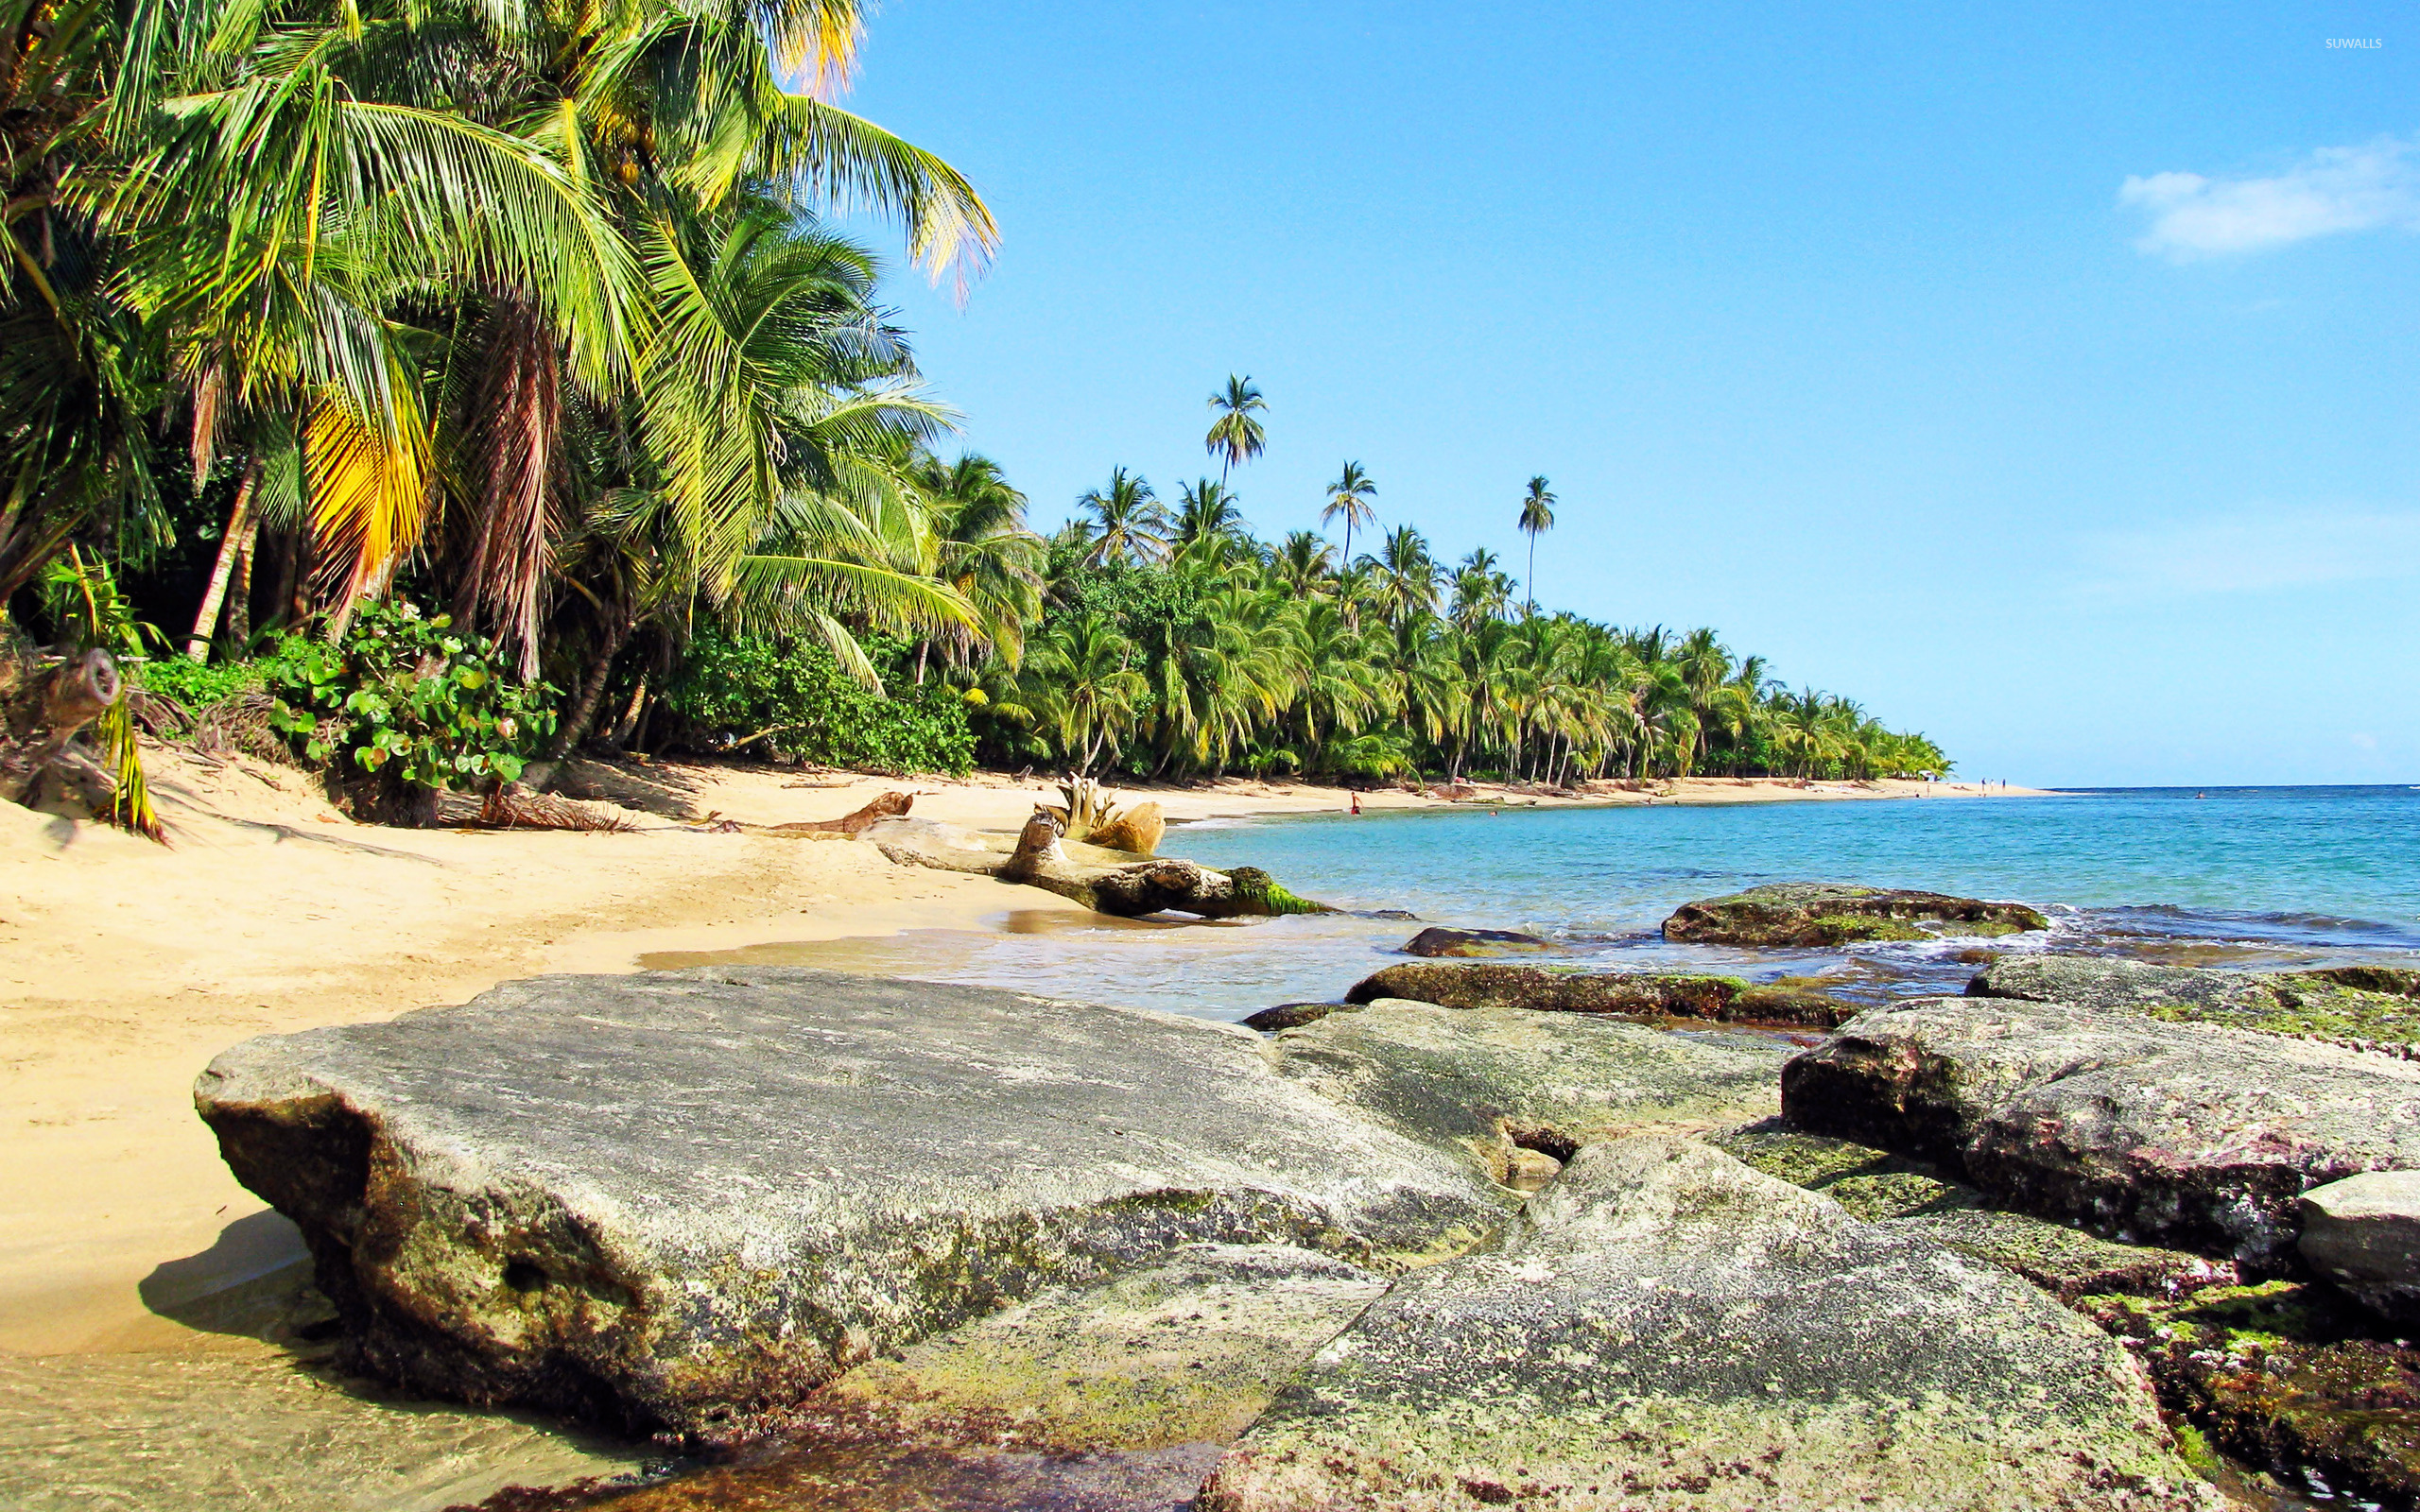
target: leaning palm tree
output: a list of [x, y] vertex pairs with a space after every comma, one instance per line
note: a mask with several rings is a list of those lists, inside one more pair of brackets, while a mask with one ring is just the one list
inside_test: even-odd
[[1248, 376], [1229, 375], [1224, 391], [1212, 395], [1208, 403], [1215, 418], [1205, 438], [1205, 451], [1221, 457], [1221, 483], [1225, 482], [1232, 465], [1259, 456], [1265, 448], [1265, 428], [1259, 416], [1267, 411], [1265, 399]]
[[1339, 478], [1330, 488], [1321, 518], [1322, 526], [1328, 525], [1340, 516], [1344, 523], [1343, 560], [1352, 559], [1352, 536], [1357, 524], [1365, 525], [1374, 523], [1376, 487], [1358, 462], [1347, 460]]
[[1528, 600], [1529, 612], [1535, 613], [1534, 584], [1535, 547], [1538, 535], [1552, 528], [1555, 523], [1551, 506], [1558, 501], [1547, 486], [1547, 479], [1542, 475], [1534, 475], [1529, 481], [1527, 492], [1522, 501], [1517, 524], [1530, 538]]

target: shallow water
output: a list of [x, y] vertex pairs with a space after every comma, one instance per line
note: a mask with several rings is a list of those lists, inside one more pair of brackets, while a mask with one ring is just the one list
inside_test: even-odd
[[[1297, 891], [1352, 910], [1408, 909], [1427, 922], [1528, 930], [1559, 941], [1558, 958], [1625, 969], [1718, 971], [1758, 977], [1823, 972], [1841, 995], [1863, 1000], [1961, 988], [1974, 970], [1971, 942], [1874, 945], [1826, 951], [1771, 951], [1666, 944], [1656, 929], [1678, 903], [1777, 880], [1837, 880], [2024, 900], [2052, 914], [2051, 933], [1992, 942], [1992, 948], [2118, 954], [2186, 964], [2251, 967], [2358, 963], [2420, 965], [2420, 789], [2333, 788], [2098, 790], [2026, 799], [1924, 799], [1615, 808], [1409, 811], [1213, 822], [1172, 830], [1164, 850], [1214, 866], [1260, 865]], [[1011, 916], [999, 934], [928, 932], [890, 939], [761, 946], [735, 953], [652, 955], [642, 964], [663, 968], [727, 961], [819, 966], [1141, 1004], [1232, 1020], [1276, 1002], [1329, 999], [1391, 960], [1417, 923], [1346, 915], [1208, 924], [1066, 920], [1064, 916]]]

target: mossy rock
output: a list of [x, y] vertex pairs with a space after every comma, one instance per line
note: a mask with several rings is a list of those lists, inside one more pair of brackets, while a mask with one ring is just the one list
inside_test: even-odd
[[1265, 869], [1249, 866], [1231, 868], [1227, 873], [1236, 896], [1252, 904], [1253, 910], [1272, 917], [1337, 912], [1329, 905], [1301, 897], [1275, 881]]
[[1485, 963], [1457, 964], [1405, 963], [1382, 969], [1348, 989], [1346, 1002], [1363, 1004], [1389, 999], [1426, 1002], [1456, 1008], [1508, 1007], [1540, 1011], [1607, 1015], [1645, 1020], [1685, 1019], [1832, 1027], [1855, 1015], [1858, 1006], [1802, 990], [1753, 987], [1739, 977], [1706, 974], [1589, 971], [1574, 968]]
[[1710, 1136], [1706, 1141], [1756, 1170], [1833, 1198], [1856, 1217], [1922, 1234], [1963, 1254], [2009, 1268], [2066, 1302], [2093, 1293], [2166, 1294], [2232, 1273], [2184, 1251], [2112, 1242], [2074, 1228], [1989, 1207], [1984, 1194], [1927, 1164], [1849, 1141], [1796, 1132], [1775, 1120]]
[[1778, 884], [1684, 904], [1663, 923], [1664, 937], [1676, 942], [1806, 948], [1867, 941], [1893, 941], [1976, 936], [1996, 936], [2048, 929], [2048, 919], [2024, 903], [1987, 901], [1917, 890], [1885, 889], [1841, 884]]
[[2068, 1005], [2087, 1008], [2135, 1013], [2166, 1022], [2206, 1022], [2273, 1034], [2368, 1044], [2420, 1046], [2420, 971], [2380, 967], [2353, 967], [2307, 971], [2251, 972], [2074, 955], [2011, 956], [1994, 962], [1969, 983], [1966, 995]]
[[2278, 1280], [2252, 1286], [2212, 1285], [2171, 1299], [2129, 1296], [2086, 1296], [2078, 1306], [2131, 1346], [2169, 1410], [2185, 1417], [2221, 1450], [2251, 1464], [2316, 1470], [2337, 1495], [2408, 1507], [2420, 1501], [2420, 1352], [2334, 1290], [2315, 1282]]

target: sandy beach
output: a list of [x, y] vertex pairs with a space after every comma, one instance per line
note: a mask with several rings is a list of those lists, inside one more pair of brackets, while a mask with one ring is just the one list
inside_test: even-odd
[[[630, 765], [578, 774], [633, 805], [627, 833], [412, 831], [355, 825], [335, 812], [302, 773], [242, 761], [207, 762], [163, 748], [152, 753], [155, 787], [173, 844], [164, 848], [93, 824], [0, 805], [0, 1067], [8, 1113], [0, 1136], [0, 1351], [17, 1366], [123, 1372], [149, 1360], [268, 1347], [187, 1326], [159, 1310], [295, 1261], [258, 1219], [264, 1205], [232, 1179], [190, 1104], [191, 1080], [216, 1052], [249, 1036], [373, 1019], [465, 999], [503, 980], [549, 971], [626, 971], [651, 954], [995, 925], [1013, 910], [1075, 911], [1058, 896], [979, 878], [893, 866], [869, 845], [768, 835], [745, 827], [842, 816], [885, 790], [911, 791], [917, 815], [983, 828], [1014, 829], [1049, 788], [1003, 777], [897, 780], [764, 766]], [[1703, 779], [1564, 799], [1481, 789], [1462, 801], [1695, 803], [1980, 795], [1974, 784], [1815, 783]], [[1350, 797], [1330, 787], [1236, 781], [1145, 792], [1178, 821], [1254, 814], [1345, 810]], [[1428, 793], [1365, 793], [1365, 809], [1439, 805]]]

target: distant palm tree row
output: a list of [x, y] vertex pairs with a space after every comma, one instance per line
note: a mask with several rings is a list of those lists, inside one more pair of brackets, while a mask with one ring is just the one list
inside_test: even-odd
[[[1375, 550], [1353, 558], [1309, 530], [1269, 543], [1251, 536], [1224, 480], [1185, 484], [1169, 508], [1141, 477], [1122, 467], [1079, 501], [1079, 515], [1050, 540], [1040, 589], [1045, 608], [1019, 658], [998, 656], [959, 668], [993, 759], [1169, 779], [1237, 771], [1368, 780], [1482, 775], [1558, 785], [1591, 778], [1772, 773], [1851, 777], [1945, 775], [1949, 763], [1927, 739], [1890, 730], [1847, 699], [1771, 680], [1762, 658], [1735, 656], [1712, 631], [1624, 630], [1514, 602], [1514, 583], [1483, 546], [1448, 568], [1409, 524], [1386, 531]], [[1258, 391], [1232, 379], [1212, 432], [1212, 452], [1241, 462], [1262, 448]], [[1374, 524], [1376, 484], [1351, 461], [1328, 490], [1322, 519], [1351, 533]], [[1538, 476], [1518, 503], [1517, 524], [1532, 539], [1553, 526], [1554, 493]]]

